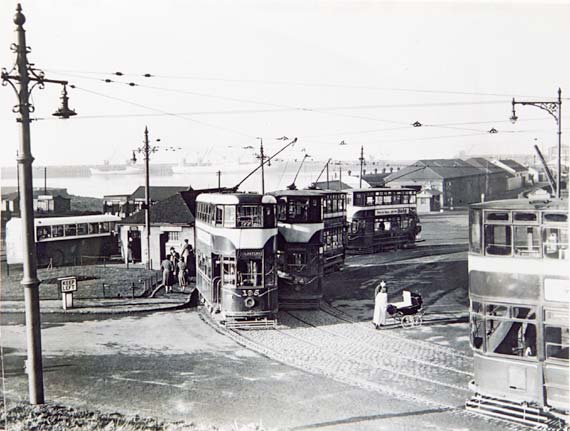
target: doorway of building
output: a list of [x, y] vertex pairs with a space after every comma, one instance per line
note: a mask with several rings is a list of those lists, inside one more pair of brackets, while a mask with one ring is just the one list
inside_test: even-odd
[[128, 235], [128, 245], [130, 252], [132, 262], [136, 263], [141, 261], [141, 232], [137, 230], [129, 230]]

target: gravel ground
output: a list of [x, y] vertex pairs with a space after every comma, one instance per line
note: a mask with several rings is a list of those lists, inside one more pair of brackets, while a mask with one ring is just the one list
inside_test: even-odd
[[[109, 265], [105, 266], [95, 265], [71, 266], [58, 268], [38, 270], [38, 277], [42, 282], [40, 286], [40, 299], [60, 299], [60, 294], [57, 282], [57, 277], [72, 276], [78, 276], [78, 289], [74, 296], [79, 299], [87, 299], [131, 297], [133, 291], [131, 287], [135, 286], [135, 296], [141, 296], [144, 291], [144, 280], [152, 279], [160, 281], [160, 271], [150, 271], [144, 268], [134, 267], [127, 269], [122, 265]], [[23, 290], [20, 284], [22, 272], [11, 270], [9, 277], [6, 273], [2, 273], [1, 285], [2, 289], [1, 296], [3, 300], [23, 300]]]
[[264, 431], [260, 426], [254, 424], [242, 425], [236, 424], [230, 428], [221, 428], [187, 422], [167, 422], [152, 418], [136, 416], [128, 417], [118, 413], [105, 413], [94, 410], [77, 409], [58, 405], [51, 405], [31, 406], [23, 403], [12, 407], [6, 411], [0, 401], [0, 425], [5, 425], [5, 430], [18, 431], [67, 431], [71, 430], [94, 431], [214, 431], [231, 431]]

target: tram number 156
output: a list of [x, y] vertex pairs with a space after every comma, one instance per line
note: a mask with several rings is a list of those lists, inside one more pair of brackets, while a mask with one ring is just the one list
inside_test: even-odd
[[254, 290], [248, 289], [250, 290], [242, 290], [242, 296], [245, 297], [259, 296], [259, 291], [258, 289]]

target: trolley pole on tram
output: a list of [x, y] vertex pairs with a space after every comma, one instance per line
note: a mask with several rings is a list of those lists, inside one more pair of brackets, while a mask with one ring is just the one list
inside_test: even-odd
[[[148, 129], [145, 125], [143, 146], [133, 150], [133, 155], [132, 159], [133, 163], [136, 163], [136, 158], [135, 153], [143, 154], [145, 163], [145, 219], [146, 241], [147, 256], [146, 263], [146, 268], [151, 270], [150, 237], [150, 178], [149, 168], [150, 154], [158, 151], [160, 147], [150, 145], [148, 135]], [[155, 140], [159, 142], [160, 138]]]
[[561, 90], [559, 87], [558, 92], [558, 97], [557, 101], [515, 101], [515, 98], [512, 99], [512, 115], [510, 119], [514, 125], [518, 119], [515, 110], [515, 105], [529, 105], [537, 107], [549, 113], [553, 117], [557, 124], [558, 128], [557, 135], [558, 133], [558, 144], [556, 190], [556, 197], [561, 198], [561, 149], [562, 148], [561, 141], [561, 136], [562, 132], [561, 125], [561, 107], [562, 103]]
[[21, 125], [19, 149], [17, 158], [18, 166], [18, 181], [21, 188], [20, 199], [20, 212], [22, 220], [22, 233], [23, 275], [21, 283], [24, 289], [26, 330], [27, 338], [27, 351], [26, 372], [28, 376], [30, 404], [44, 404], [44, 397], [39, 290], [40, 281], [37, 277], [37, 262], [34, 229], [32, 164], [34, 159], [31, 153], [30, 120], [30, 113], [35, 111], [30, 101], [30, 94], [35, 87], [43, 88], [47, 82], [63, 85], [62, 107], [52, 114], [66, 120], [77, 113], [69, 109], [66, 87], [68, 81], [53, 80], [45, 78], [44, 72], [35, 68], [33, 64], [28, 63], [27, 54], [31, 50], [26, 44], [25, 31], [23, 27], [26, 20], [19, 3], [13, 21], [16, 25], [17, 42], [11, 45], [11, 49], [16, 55], [16, 62], [10, 71], [3, 68], [1, 74], [3, 86], [10, 85], [14, 90], [18, 99], [18, 104], [14, 106], [13, 110], [18, 116], [17, 120]]

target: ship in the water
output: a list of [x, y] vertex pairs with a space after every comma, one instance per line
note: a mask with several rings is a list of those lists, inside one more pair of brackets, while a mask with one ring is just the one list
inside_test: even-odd
[[110, 165], [108, 160], [105, 160], [103, 167], [99, 168], [95, 168], [93, 167], [89, 168], [92, 175], [102, 175], [106, 176], [123, 175], [135, 175], [143, 173], [143, 167], [135, 166], [131, 164], [127, 164], [123, 166], [119, 165]]

